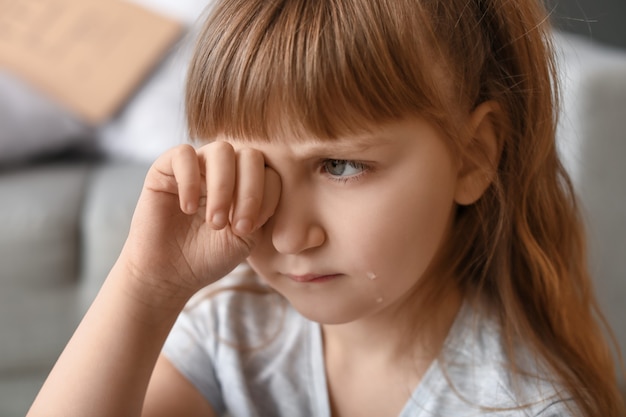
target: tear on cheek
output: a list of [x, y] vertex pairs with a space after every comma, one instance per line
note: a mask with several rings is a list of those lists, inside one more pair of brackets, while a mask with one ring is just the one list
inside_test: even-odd
[[[378, 285], [373, 286], [375, 293], [375, 301], [377, 304], [381, 304], [384, 300], [380, 292], [380, 289]], [[373, 272], [372, 271], [368, 271], [365, 275], [366, 275], [367, 279], [372, 282], [376, 280], [377, 280], [378, 276]]]

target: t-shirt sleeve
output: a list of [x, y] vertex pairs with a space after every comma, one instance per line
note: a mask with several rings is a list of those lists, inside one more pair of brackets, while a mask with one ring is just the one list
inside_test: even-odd
[[215, 316], [210, 298], [199, 302], [192, 307], [188, 307], [181, 313], [169, 335], [163, 348], [162, 353], [198, 390], [207, 400], [218, 415], [224, 414], [225, 410], [221, 386], [217, 374], [217, 370], [215, 366], [216, 348]]

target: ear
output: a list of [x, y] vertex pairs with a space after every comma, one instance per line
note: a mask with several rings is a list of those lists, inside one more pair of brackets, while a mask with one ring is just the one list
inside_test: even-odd
[[493, 181], [496, 175], [502, 147], [497, 127], [499, 119], [502, 115], [496, 101], [487, 101], [475, 108], [470, 115], [467, 128], [468, 135], [463, 146], [455, 196], [456, 203], [462, 205], [470, 205], [476, 202], [484, 193]]

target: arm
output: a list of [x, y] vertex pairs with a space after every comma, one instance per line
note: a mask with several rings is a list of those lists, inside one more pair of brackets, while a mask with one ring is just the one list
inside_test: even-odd
[[147, 385], [161, 347], [177, 314], [174, 307], [169, 311], [152, 309], [134, 299], [125, 288], [127, 275], [120, 265], [116, 265], [72, 338], [61, 355], [27, 416], [134, 416], [140, 414]]
[[167, 358], [160, 356], [155, 367], [147, 392], [143, 414], [144, 416], [157, 417], [168, 417], [180, 415], [190, 417], [200, 416], [207, 417], [215, 417], [216, 415], [210, 405], [192, 384], [169, 362]]
[[[144, 416], [157, 416], [166, 411], [178, 415], [198, 415], [202, 412], [212, 413], [210, 407], [193, 387], [165, 359], [159, 359], [159, 352], [178, 315], [189, 298], [198, 290], [224, 276], [246, 257], [255, 243], [258, 230], [274, 212], [280, 193], [280, 180], [275, 172], [265, 167], [262, 154], [252, 150], [236, 151], [225, 142], [215, 142], [196, 151], [191, 146], [181, 146], [161, 156], [150, 169], [134, 214], [129, 235], [121, 254], [96, 298], [57, 362], [28, 413], [28, 417], [138, 416], [145, 410]], [[236, 232], [230, 225], [241, 219], [249, 219], [254, 229]], [[222, 221], [214, 221], [214, 216], [220, 213], [232, 213]]]

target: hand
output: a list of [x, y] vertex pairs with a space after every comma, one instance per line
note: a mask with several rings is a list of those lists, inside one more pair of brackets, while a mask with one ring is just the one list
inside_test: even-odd
[[156, 160], [148, 172], [133, 218], [129, 235], [120, 259], [133, 278], [140, 283], [140, 292], [152, 290], [190, 296], [201, 288], [223, 277], [247, 257], [257, 241], [260, 227], [274, 214], [280, 195], [280, 178], [274, 170], [266, 166], [262, 152], [249, 148], [235, 150], [228, 142], [212, 142], [197, 150], [188, 145], [182, 145], [167, 152]]

